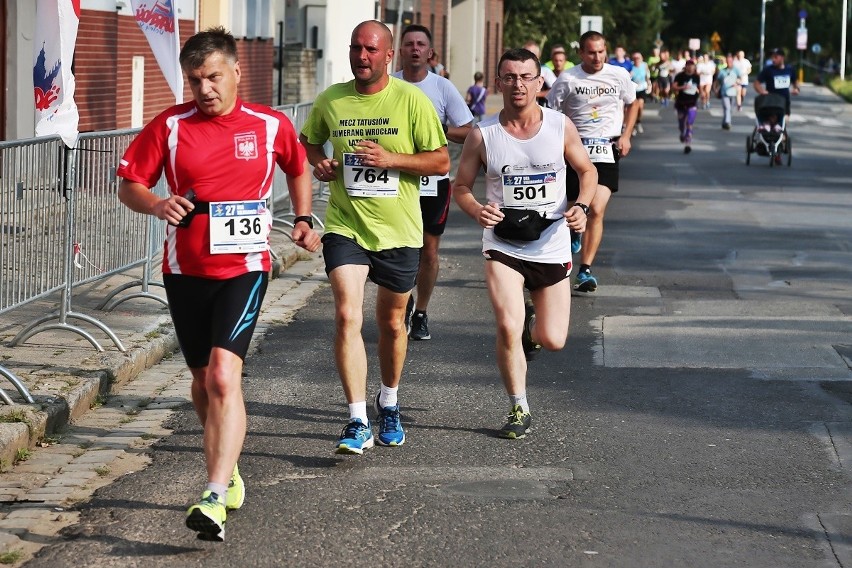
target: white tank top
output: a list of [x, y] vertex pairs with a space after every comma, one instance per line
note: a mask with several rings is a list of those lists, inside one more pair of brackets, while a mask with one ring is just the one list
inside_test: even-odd
[[487, 156], [486, 181], [486, 197], [488, 202], [496, 202], [502, 207], [506, 206], [538, 210], [550, 219], [559, 219], [544, 230], [540, 238], [535, 241], [507, 241], [495, 236], [492, 228], [483, 229], [483, 251], [496, 250], [522, 260], [544, 263], [571, 263], [570, 230], [561, 215], [568, 209], [565, 183], [566, 167], [564, 156], [564, 115], [548, 108], [541, 108], [543, 120], [540, 130], [531, 139], [521, 140], [509, 135], [499, 121], [499, 113], [484, 120], [477, 125], [482, 134]]

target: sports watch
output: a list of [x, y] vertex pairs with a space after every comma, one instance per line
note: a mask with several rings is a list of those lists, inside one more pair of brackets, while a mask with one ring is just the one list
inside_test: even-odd
[[305, 222], [312, 230], [314, 227], [313, 218], [309, 215], [304, 215], [300, 216], [296, 216], [293, 220], [293, 225], [299, 222]]
[[589, 211], [589, 206], [583, 203], [577, 202], [573, 205], [580, 208], [584, 211], [584, 215], [588, 215]]

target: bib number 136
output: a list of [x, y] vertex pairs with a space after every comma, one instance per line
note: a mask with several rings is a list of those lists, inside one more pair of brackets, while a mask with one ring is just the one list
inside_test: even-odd
[[210, 204], [209, 228], [210, 232], [210, 254], [262, 252], [268, 247], [269, 213], [264, 200], [256, 201], [218, 202]]

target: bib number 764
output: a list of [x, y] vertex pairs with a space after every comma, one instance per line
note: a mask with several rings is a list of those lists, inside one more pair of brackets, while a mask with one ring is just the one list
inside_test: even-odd
[[371, 168], [353, 167], [354, 177], [353, 181], [357, 183], [362, 181], [372, 185], [377, 182], [388, 183], [389, 180], [388, 171], [384, 169], [378, 170]]

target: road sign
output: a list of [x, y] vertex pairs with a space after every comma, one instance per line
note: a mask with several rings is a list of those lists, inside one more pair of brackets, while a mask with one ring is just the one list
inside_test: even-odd
[[797, 31], [797, 50], [803, 50], [807, 49], [807, 38], [808, 36], [806, 27], [800, 27]]
[[595, 31], [599, 33], [603, 33], [603, 20], [602, 16], [581, 16], [580, 21], [580, 28], [581, 26], [580, 35], [589, 31]]
[[819, 43], [815, 43], [811, 46], [811, 50], [813, 54], [819, 54], [821, 51], [821, 46]]
[[720, 45], [721, 37], [718, 33], [714, 31], [710, 38], [711, 43], [713, 51], [718, 52], [721, 50]]

